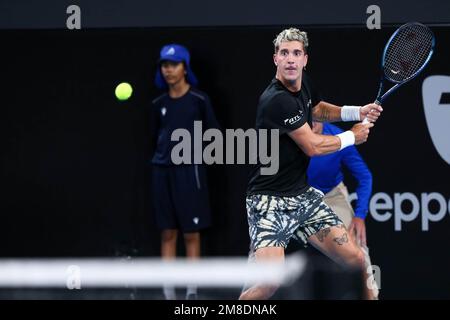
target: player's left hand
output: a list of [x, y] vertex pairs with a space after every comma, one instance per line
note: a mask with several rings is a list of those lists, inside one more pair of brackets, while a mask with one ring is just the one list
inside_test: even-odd
[[381, 114], [383, 110], [381, 106], [374, 103], [372, 103], [364, 106], [360, 108], [360, 119], [362, 120], [366, 118], [367, 117], [370, 122], [375, 122]]
[[366, 230], [365, 223], [364, 219], [356, 217], [354, 217], [349, 227], [349, 233], [353, 235], [354, 235], [356, 242], [361, 246], [367, 246], [366, 235]]

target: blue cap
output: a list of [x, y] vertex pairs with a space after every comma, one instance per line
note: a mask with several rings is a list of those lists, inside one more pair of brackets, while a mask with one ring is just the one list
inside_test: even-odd
[[[190, 67], [190, 55], [188, 50], [184, 46], [176, 44], [170, 44], [163, 47], [160, 52], [160, 57], [158, 61], [159, 64], [163, 61], [184, 62], [186, 67], [186, 78], [187, 82], [194, 86], [196, 86], [198, 82], [196, 77]], [[168, 86], [164, 78], [161, 73], [161, 69], [159, 65], [156, 73], [155, 82], [156, 86], [160, 89], [167, 89]]]

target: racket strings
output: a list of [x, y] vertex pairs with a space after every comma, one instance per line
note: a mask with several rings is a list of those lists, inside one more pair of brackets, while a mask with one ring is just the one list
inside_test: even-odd
[[404, 27], [395, 35], [386, 51], [384, 65], [384, 72], [386, 77], [392, 81], [397, 82], [402, 82], [414, 76], [426, 62], [433, 48], [433, 41], [434, 37], [430, 29], [423, 25], [419, 24], [412, 24]]

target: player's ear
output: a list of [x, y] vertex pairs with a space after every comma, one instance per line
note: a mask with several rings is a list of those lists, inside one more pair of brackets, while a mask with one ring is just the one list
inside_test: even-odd
[[277, 60], [277, 55], [275, 54], [273, 56], [273, 60], [276, 67], [278, 65]]
[[303, 68], [306, 69], [306, 67], [308, 60], [308, 56], [309, 55], [305, 54], [304, 64]]

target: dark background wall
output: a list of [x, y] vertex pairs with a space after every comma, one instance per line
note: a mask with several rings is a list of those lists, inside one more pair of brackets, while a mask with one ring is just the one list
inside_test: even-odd
[[[251, 128], [254, 124], [257, 99], [274, 74], [271, 41], [282, 28], [277, 26], [219, 27], [185, 27], [64, 30], [51, 19], [13, 19], [1, 10], [0, 26], [11, 30], [0, 31], [2, 47], [0, 140], [1, 144], [0, 179], [1, 194], [0, 255], [4, 257], [147, 255], [159, 255], [159, 236], [154, 224], [151, 209], [153, 199], [149, 189], [151, 145], [149, 133], [148, 108], [151, 100], [159, 93], [152, 84], [160, 47], [169, 42], [179, 42], [189, 47], [193, 56], [192, 66], [200, 80], [200, 88], [210, 94], [217, 117], [223, 128]], [[383, 298], [448, 298], [450, 258], [447, 250], [450, 207], [449, 166], [438, 154], [431, 140], [422, 102], [422, 82], [430, 75], [449, 75], [450, 28], [437, 26], [432, 29], [437, 35], [436, 53], [424, 73], [393, 95], [384, 105], [385, 112], [372, 132], [368, 143], [359, 148], [374, 173], [374, 194], [385, 192], [394, 202], [396, 194], [410, 192], [420, 200], [422, 193], [439, 192], [446, 200], [446, 213], [442, 220], [430, 223], [429, 231], [422, 230], [421, 213], [412, 222], [404, 222], [400, 231], [394, 229], [394, 217], [401, 209], [378, 210], [394, 215], [384, 223], [368, 215], [367, 228], [373, 262], [381, 267]], [[370, 31], [354, 20], [359, 26], [348, 27], [311, 25], [304, 27], [310, 36], [310, 57], [307, 71], [315, 81], [326, 99], [337, 104], [362, 104], [375, 99], [379, 75], [379, 62], [384, 44], [395, 28], [385, 26], [380, 30]], [[204, 232], [204, 254], [210, 256], [246, 255], [248, 246], [248, 237], [244, 198], [249, 167], [241, 165], [208, 167], [215, 226]], [[120, 103], [114, 96], [114, 87], [121, 81], [129, 81], [135, 90], [132, 99]], [[1, 2], [2, 6], [15, 14], [36, 12], [42, 7], [12, 5]], [[61, 30], [13, 30], [31, 27], [40, 28], [55, 27]], [[405, 212], [412, 210], [411, 202], [405, 201], [399, 207]], [[436, 202], [432, 202], [429, 209], [434, 213], [439, 209]], [[116, 11], [108, 11], [101, 7], [105, 19]], [[123, 24], [129, 26], [129, 14], [123, 14]], [[439, 108], [449, 109], [448, 101], [443, 101]], [[199, 25], [213, 24], [199, 19]], [[442, 11], [436, 10], [437, 21]], [[92, 22], [94, 27], [106, 26]], [[441, 133], [450, 136], [450, 130]]]
[[195, 0], [190, 1], [178, 0], [157, 1], [153, 0], [76, 0], [25, 0], [21, 1], [3, 0], [0, 3], [0, 28], [66, 28], [66, 8], [70, 5], [79, 5], [82, 15], [82, 26], [86, 28], [129, 27], [220, 26], [259, 26], [289, 24], [316, 25], [329, 25], [340, 24], [365, 25], [367, 16], [366, 10], [369, 5], [377, 5], [381, 8], [382, 23], [387, 24], [398, 23], [410, 21], [418, 21], [435, 24], [449, 23], [450, 3], [446, 0], [411, 1], [407, 0], [380, 0], [376, 1], [366, 0], [344, 0], [340, 1], [328, 0], [303, 1], [287, 0], [280, 2], [261, 0], [229, 0], [225, 1]]

